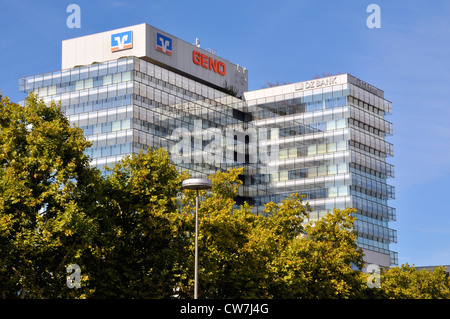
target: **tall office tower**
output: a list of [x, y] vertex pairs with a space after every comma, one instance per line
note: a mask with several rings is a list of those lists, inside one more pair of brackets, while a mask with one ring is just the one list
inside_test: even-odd
[[[224, 153], [225, 158], [216, 161], [204, 147], [217, 130], [225, 132], [226, 128], [241, 127], [243, 100], [235, 97], [247, 90], [247, 70], [196, 46], [188, 43], [146, 24], [134, 26], [63, 41], [62, 48], [62, 70], [19, 79], [19, 89], [25, 93], [33, 91], [46, 102], [53, 100], [61, 102], [63, 110], [71, 122], [84, 130], [85, 136], [94, 143], [87, 153], [92, 159], [92, 164], [102, 170], [105, 165], [111, 167], [124, 156], [149, 147], [181, 151], [181, 156], [172, 156], [180, 170], [189, 169], [196, 177], [204, 177], [217, 171], [234, 166], [234, 151]], [[233, 146], [233, 137], [229, 134], [231, 138], [229, 145]]]
[[365, 250], [366, 262], [386, 266], [397, 263], [396, 253], [390, 250], [390, 244], [396, 241], [396, 232], [389, 228], [389, 222], [395, 220], [395, 210], [388, 205], [388, 199], [394, 198], [394, 190], [386, 181], [393, 176], [393, 167], [385, 159], [393, 155], [392, 146], [384, 138], [392, 133], [392, 124], [385, 120], [385, 115], [391, 113], [391, 103], [385, 99], [382, 91], [347, 74], [248, 92], [248, 74], [247, 70], [199, 47], [199, 43], [191, 44], [146, 24], [134, 26], [62, 41], [62, 70], [19, 78], [19, 89], [26, 94], [33, 91], [46, 102], [59, 101], [70, 122], [82, 128], [86, 137], [94, 143], [86, 152], [92, 159], [92, 165], [102, 169], [105, 165], [111, 167], [123, 157], [149, 147], [167, 149], [179, 171], [188, 169], [194, 177], [203, 177], [233, 167], [244, 167], [242, 178], [245, 184], [240, 188], [238, 202], [246, 200], [255, 205], [256, 212], [268, 201], [279, 202], [291, 193], [303, 193], [313, 209], [310, 218], [316, 219], [335, 208], [353, 207], [358, 209], [356, 226], [358, 233], [358, 244]]
[[386, 266], [397, 263], [397, 253], [390, 250], [390, 243], [396, 243], [396, 231], [389, 227], [389, 222], [395, 220], [395, 210], [388, 205], [388, 200], [394, 198], [394, 188], [387, 183], [387, 179], [393, 176], [393, 166], [386, 162], [386, 158], [393, 156], [393, 146], [384, 139], [392, 133], [392, 124], [385, 120], [385, 115], [392, 113], [392, 104], [384, 98], [384, 92], [348, 74], [343, 74], [309, 81], [258, 90], [244, 93], [248, 109], [258, 130], [263, 127], [270, 128], [270, 138], [268, 142], [271, 148], [278, 149], [278, 161], [270, 161], [271, 173], [254, 175], [246, 179], [247, 183], [257, 184], [261, 186], [253, 196], [254, 204], [258, 206], [270, 201], [279, 202], [288, 195], [297, 192], [303, 195], [312, 208], [311, 219], [317, 219], [336, 208], [352, 207], [358, 209], [356, 225], [359, 246], [363, 248], [366, 262]]

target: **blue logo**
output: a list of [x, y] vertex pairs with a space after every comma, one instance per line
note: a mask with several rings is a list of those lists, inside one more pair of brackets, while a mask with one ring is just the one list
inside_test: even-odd
[[156, 35], [156, 50], [160, 51], [169, 55], [172, 55], [172, 39], [157, 32]]
[[132, 48], [132, 31], [127, 31], [122, 33], [112, 34], [111, 37], [111, 51], [113, 52]]

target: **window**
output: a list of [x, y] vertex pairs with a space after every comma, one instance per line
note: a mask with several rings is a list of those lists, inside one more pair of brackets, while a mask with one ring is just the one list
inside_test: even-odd
[[115, 144], [117, 145], [113, 145], [109, 146], [111, 147], [111, 155], [116, 155], [120, 154], [120, 145]]
[[346, 126], [346, 119], [340, 119], [336, 121], [336, 129], [338, 129], [345, 128]]
[[131, 72], [129, 71], [127, 72], [122, 73], [122, 80], [123, 82], [130, 81], [131, 79]]
[[335, 100], [333, 99], [326, 99], [326, 101], [325, 105], [327, 109], [329, 108], [333, 108], [335, 105]]
[[102, 157], [110, 156], [111, 155], [111, 151], [110, 147], [106, 146], [107, 147], [102, 147], [101, 149]]
[[318, 152], [317, 151], [316, 145], [310, 145], [312, 146], [308, 146], [308, 154], [307, 154], [308, 156], [313, 155], [314, 155]]
[[113, 83], [117, 83], [121, 82], [121, 73], [116, 73], [118, 74], [114, 74], [113, 77]]
[[70, 71], [70, 81], [73, 82], [78, 81], [79, 79], [79, 69], [77, 68]]
[[84, 89], [84, 80], [79, 80], [81, 81], [76, 81], [75, 84], [75, 88], [73, 89], [77, 90], [80, 90]]
[[112, 131], [117, 131], [121, 129], [121, 121], [116, 121], [112, 122]]
[[318, 154], [322, 154], [326, 153], [327, 147], [327, 145], [325, 144], [320, 144], [318, 145], [317, 146], [317, 152]]
[[317, 175], [317, 168], [315, 167], [311, 167], [309, 168], [308, 169], [308, 177], [316, 177]]
[[293, 149], [289, 149], [289, 158], [296, 158], [297, 156], [297, 148], [291, 148]]
[[326, 129], [328, 130], [332, 130], [336, 129], [336, 121], [328, 121], [330, 122], [326, 122]]
[[348, 164], [343, 163], [341, 164], [337, 164], [338, 168], [338, 172], [339, 174], [346, 173], [348, 172], [347, 165]]
[[273, 182], [277, 182], [278, 180], [278, 171], [277, 173], [273, 173], [271, 174], [271, 178]]
[[336, 187], [330, 187], [332, 188], [328, 188], [328, 197], [332, 198], [333, 197], [337, 197], [338, 195], [338, 188]]
[[94, 134], [93, 133], [93, 126], [91, 125], [84, 128], [84, 133], [86, 136]]
[[131, 119], [125, 119], [127, 120], [123, 120], [122, 123], [122, 129], [130, 129], [131, 127]]
[[94, 148], [92, 152], [92, 157], [95, 158], [101, 157], [101, 148]]
[[336, 106], [341, 107], [341, 106], [345, 106], [346, 104], [346, 98], [344, 97], [339, 97], [337, 98], [336, 99]]
[[104, 132], [102, 133], [111, 132], [112, 127], [111, 122], [106, 122], [108, 123], [102, 123], [102, 132]]
[[317, 176], [323, 176], [327, 175], [327, 167], [325, 166], [319, 166], [317, 169]]
[[130, 153], [131, 151], [131, 143], [126, 143], [128, 144], [123, 144], [121, 147], [121, 151], [122, 155], [124, 153]]
[[112, 83], [112, 76], [110, 75], [105, 75], [103, 78], [103, 85], [108, 85]]
[[48, 93], [46, 94], [51, 95], [55, 95], [57, 90], [56, 87], [56, 85], [52, 85], [54, 86], [49, 86], [48, 89]]
[[93, 125], [92, 128], [92, 133], [95, 134], [100, 134], [101, 132], [101, 124], [95, 124], [97, 125]]
[[347, 196], [349, 195], [348, 190], [348, 186], [339, 186], [338, 189], [338, 195], [341, 196]]
[[327, 152], [336, 152], [336, 143], [329, 143], [331, 144], [327, 144]]
[[88, 79], [84, 80], [84, 88], [87, 89], [92, 88], [93, 86], [93, 78]]
[[336, 142], [337, 151], [341, 151], [346, 150], [347, 143], [346, 141], [342, 141], [337, 143]]
[[337, 174], [337, 165], [329, 165], [328, 168], [328, 174], [331, 175]]
[[308, 102], [306, 106], [306, 111], [309, 112], [314, 111], [315, 109], [315, 102]]

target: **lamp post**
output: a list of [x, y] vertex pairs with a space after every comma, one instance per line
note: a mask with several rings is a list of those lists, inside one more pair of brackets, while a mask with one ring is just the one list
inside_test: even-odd
[[199, 190], [204, 190], [212, 188], [212, 181], [207, 179], [195, 178], [191, 178], [183, 181], [181, 186], [186, 189], [196, 190], [196, 203], [195, 226], [195, 256], [194, 279], [194, 299], [197, 299], [198, 295], [198, 218], [199, 196]]

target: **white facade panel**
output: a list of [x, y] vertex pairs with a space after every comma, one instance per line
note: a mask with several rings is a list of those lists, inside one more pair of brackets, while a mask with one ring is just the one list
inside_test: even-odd
[[[113, 60], [126, 56], [134, 56], [152, 61], [172, 69], [194, 77], [222, 88], [232, 88], [239, 96], [248, 90], [248, 71], [241, 67], [196, 46], [166, 33], [147, 24], [141, 24], [133, 26], [62, 41], [62, 69], [68, 69], [76, 66], [87, 65], [97, 62], [103, 62]], [[113, 51], [112, 35], [117, 35], [118, 41], [122, 47], [117, 51]], [[132, 39], [124, 38], [122, 34], [131, 31]], [[131, 48], [124, 47], [131, 43]]]
[[329, 92], [333, 86], [350, 82], [348, 79], [348, 74], [343, 74], [339, 75], [333, 76], [323, 78], [300, 82], [285, 85], [245, 92], [244, 96], [246, 101], [262, 98], [274, 97], [278, 95], [301, 92], [305, 94], [311, 94], [318, 93], [313, 91], [319, 89], [320, 93], [325, 92]]

